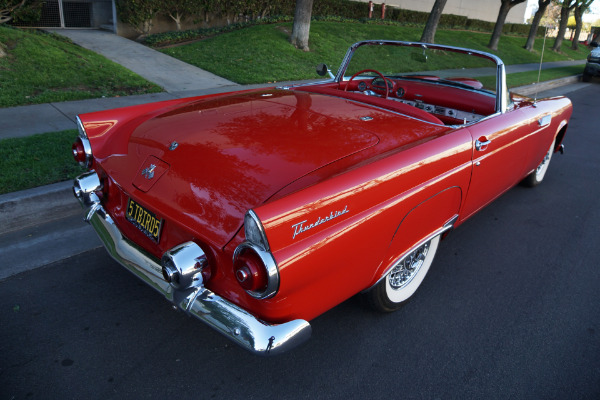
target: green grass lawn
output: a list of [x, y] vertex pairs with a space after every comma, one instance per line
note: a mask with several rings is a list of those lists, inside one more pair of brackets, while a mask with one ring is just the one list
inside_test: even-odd
[[67, 130], [65, 131], [41, 134], [23, 138], [13, 138], [0, 140], [0, 194], [17, 191], [62, 181], [72, 179], [84, 171], [74, 160], [70, 150], [73, 142], [77, 136], [77, 130]]
[[[288, 41], [292, 27], [292, 23], [280, 23], [254, 26], [192, 43], [160, 50], [164, 53], [238, 83], [245, 84], [260, 83], [319, 78], [314, 69], [318, 63], [325, 62], [335, 71], [339, 66], [348, 47], [352, 43], [367, 39], [383, 39], [417, 41], [422, 33], [422, 28], [391, 25], [383, 25], [313, 21], [311, 25], [310, 40], [310, 52], [297, 51]], [[503, 36], [500, 41], [499, 51], [495, 53], [507, 64], [538, 63], [543, 39], [536, 39], [535, 51], [529, 52], [523, 48], [526, 37]], [[466, 31], [438, 30], [436, 37], [436, 43], [470, 48], [483, 51], [491, 51], [486, 47], [491, 34]], [[544, 61], [553, 61], [585, 59], [589, 51], [582, 45], [578, 51], [574, 51], [569, 48], [570, 42], [563, 43], [563, 52], [559, 54], [548, 50], [553, 42], [547, 39]]]
[[0, 26], [0, 54], [6, 54], [0, 57], [0, 107], [5, 107], [63, 101], [159, 92], [161, 88], [102, 56], [74, 44], [68, 39], [59, 36], [38, 31], [22, 30]]

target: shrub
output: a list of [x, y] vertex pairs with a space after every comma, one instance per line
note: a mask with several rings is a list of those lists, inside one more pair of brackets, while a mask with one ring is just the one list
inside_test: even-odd
[[466, 26], [467, 29], [470, 30], [488, 32], [492, 32], [494, 28], [495, 24], [494, 22], [490, 22], [481, 20], [473, 19], [468, 19]]

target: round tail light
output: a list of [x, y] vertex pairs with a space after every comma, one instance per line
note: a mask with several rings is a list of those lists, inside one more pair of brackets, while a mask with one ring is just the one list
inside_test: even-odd
[[268, 281], [268, 274], [267, 269], [259, 255], [249, 248], [244, 248], [237, 257], [234, 264], [234, 273], [237, 280], [241, 287], [247, 291], [256, 292], [264, 291], [267, 287]]
[[83, 142], [80, 136], [75, 141], [72, 146], [72, 153], [75, 160], [77, 162], [82, 165], [84, 165], [86, 161], [86, 154]]

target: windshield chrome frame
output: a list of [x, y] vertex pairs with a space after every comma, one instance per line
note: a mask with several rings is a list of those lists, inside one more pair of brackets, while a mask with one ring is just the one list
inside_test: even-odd
[[506, 75], [505, 66], [502, 60], [498, 57], [490, 53], [465, 48], [435, 44], [417, 42], [395, 41], [389, 40], [368, 40], [355, 43], [350, 46], [335, 76], [334, 81], [339, 83], [343, 81], [344, 74], [356, 49], [365, 45], [386, 45], [412, 47], [419, 47], [424, 49], [441, 50], [449, 51], [471, 55], [476, 55], [490, 60], [496, 64], [496, 96], [495, 113], [505, 113], [508, 108], [508, 90], [506, 82]]

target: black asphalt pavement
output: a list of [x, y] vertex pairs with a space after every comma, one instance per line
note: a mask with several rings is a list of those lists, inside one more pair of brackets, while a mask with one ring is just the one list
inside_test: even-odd
[[599, 81], [569, 94], [575, 107], [565, 142], [566, 154], [554, 156], [544, 182], [535, 189], [516, 186], [444, 239], [427, 278], [409, 305], [392, 314], [378, 314], [367, 309], [357, 296], [312, 321], [313, 335], [307, 344], [277, 358], [259, 358], [240, 349], [199, 322], [171, 309], [163, 298], [111, 260], [101, 248], [0, 281], [0, 355], [0, 399], [135, 399], [139, 398], [250, 399], [352, 399], [385, 398], [440, 399], [600, 399], [600, 256], [598, 250], [600, 223], [600, 144]]

